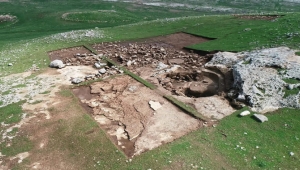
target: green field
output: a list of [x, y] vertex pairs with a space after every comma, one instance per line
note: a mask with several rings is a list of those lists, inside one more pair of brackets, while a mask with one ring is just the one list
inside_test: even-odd
[[[215, 39], [204, 43], [189, 46], [189, 48], [202, 51], [240, 51], [282, 46], [286, 46], [300, 51], [300, 13], [294, 12], [300, 10], [300, 4], [281, 0], [267, 1], [234, 1], [221, 0], [217, 1], [167, 0], [160, 1], [170, 5], [151, 6], [140, 3], [110, 2], [91, 0], [87, 1], [77, 0], [54, 1], [31, 0], [24, 1], [8, 0], [8, 2], [0, 2], [0, 15], [10, 14], [16, 16], [16, 20], [0, 22], [0, 77], [28, 70], [32, 65], [36, 65], [42, 69], [48, 67], [49, 61], [47, 52], [58, 49], [94, 43], [137, 39], [169, 34], [177, 32], [185, 32]], [[269, 121], [265, 123], [259, 123], [250, 116], [241, 118], [237, 116], [242, 110], [238, 111], [219, 122], [216, 127], [204, 128], [193, 132], [169, 144], [165, 145], [136, 157], [130, 161], [113, 145], [98, 125], [79, 106], [79, 102], [67, 88], [59, 93], [68, 99], [72, 108], [64, 108], [68, 111], [80, 110], [80, 113], [69, 120], [62, 119], [52, 123], [41, 124], [40, 127], [56, 127], [51, 136], [48, 150], [41, 151], [34, 149], [32, 139], [25, 133], [17, 133], [18, 128], [10, 132], [18, 135], [10, 144], [7, 140], [0, 144], [0, 152], [8, 157], [27, 151], [38, 154], [46, 154], [50, 152], [64, 153], [64, 160], [80, 166], [79, 169], [281, 169], [295, 169], [299, 167], [300, 159], [300, 125], [299, 110], [285, 108], [272, 113], [267, 114]], [[5, 107], [0, 108], [0, 123], [13, 125], [21, 120], [22, 112], [19, 102]], [[252, 13], [261, 15], [265, 13], [280, 14], [279, 18], [272, 20], [256, 20], [240, 19], [230, 14], [235, 13]], [[32, 163], [28, 157], [23, 163], [15, 164], [14, 169], [27, 169]], [[213, 10], [209, 8], [195, 8], [179, 5], [171, 7], [170, 3], [180, 3], [198, 6], [210, 6], [220, 10]], [[225, 11], [220, 8], [234, 8], [234, 11]], [[299, 89], [287, 92], [291, 94], [298, 93]], [[300, 80], [286, 80], [297, 84]], [[49, 109], [51, 113], [55, 114], [57, 110]], [[1, 91], [2, 96], [10, 91]], [[86, 131], [94, 130], [91, 136]], [[0, 126], [2, 136], [4, 127]], [[22, 87], [27, 85], [19, 85], [15, 87]], [[7, 66], [10, 62], [14, 66]], [[154, 3], [158, 1], [148, 1]]]

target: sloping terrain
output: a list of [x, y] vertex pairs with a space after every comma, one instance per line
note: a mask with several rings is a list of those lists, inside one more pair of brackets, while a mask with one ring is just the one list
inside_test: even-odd
[[[240, 112], [251, 109], [239, 104], [238, 111], [234, 112], [230, 105], [239, 103], [227, 101], [224, 91], [229, 90], [226, 85], [232, 83], [232, 79], [222, 79], [220, 72], [201, 69], [203, 64], [209, 61], [215, 52], [239, 52], [285, 46], [295, 50], [297, 55], [293, 55], [293, 60], [298, 62], [300, 40], [299, 25], [299, 1], [229, 1], [225, 0], [213, 1], [172, 0], [154, 1], [72, 1], [48, 1], [30, 0], [26, 1], [2, 0], [0, 4], [0, 16], [14, 16], [8, 21], [3, 19], [0, 25], [0, 169], [235, 169], [296, 169], [299, 164], [299, 109], [283, 108], [271, 113], [265, 113], [269, 122], [259, 123], [253, 116], [239, 117]], [[282, 83], [287, 85], [278, 95], [294, 98], [299, 92], [299, 79], [287, 79]], [[51, 60], [62, 58], [67, 66], [62, 69], [48, 69]], [[205, 122], [188, 115], [189, 111], [222, 121]], [[267, 68], [283, 75], [290, 74], [279, 68]], [[175, 65], [179, 65], [176, 74], [167, 73]], [[81, 85], [72, 85], [71, 82], [78, 82], [78, 77], [83, 77]], [[265, 90], [257, 89], [264, 94], [256, 96], [258, 100], [265, 95]], [[243, 61], [240, 66], [250, 65], [251, 61]], [[257, 83], [264, 82], [262, 78]], [[250, 111], [250, 115], [257, 113]], [[127, 157], [136, 154], [133, 158]], [[247, 93], [254, 90], [250, 88]], [[94, 109], [98, 114], [93, 114]], [[134, 80], [127, 75], [133, 76]]]

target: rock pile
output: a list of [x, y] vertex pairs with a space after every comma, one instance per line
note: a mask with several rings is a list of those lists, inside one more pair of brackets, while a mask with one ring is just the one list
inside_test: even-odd
[[94, 64], [99, 62], [100, 60], [101, 62], [101, 57], [103, 56], [99, 55], [95, 55], [91, 53], [88, 54], [86, 53], [83, 54], [78, 53], [74, 54], [74, 56], [65, 58], [64, 57], [63, 62], [68, 66], [73, 65], [71, 66], [88, 65], [94, 65]]
[[66, 66], [90, 65], [94, 65], [95, 68], [98, 69], [98, 72], [94, 74], [89, 74], [83, 77], [82, 76], [78, 77], [73, 77], [70, 81], [74, 84], [78, 84], [85, 81], [94, 80], [100, 78], [105, 78], [114, 75], [123, 73], [123, 70], [122, 70], [115, 66], [108, 66], [106, 62], [102, 61], [98, 55], [92, 55], [86, 56], [88, 55], [82, 55], [78, 54], [74, 56], [74, 60], [68, 58], [64, 60], [68, 62], [66, 64], [61, 60], [55, 60], [51, 62], [49, 66], [53, 68], [58, 68], [60, 69], [65, 67]]
[[206, 62], [207, 58], [191, 52], [185, 52], [181, 50], [178, 50], [165, 44], [157, 43], [150, 44], [138, 43], [130, 43], [125, 45], [117, 44], [105, 43], [107, 44], [103, 44], [95, 45], [94, 48], [99, 52], [101, 56], [106, 56], [112, 59], [122, 64], [120, 65], [126, 66], [130, 68], [134, 68], [141, 67], [148, 65], [153, 65], [154, 68], [160, 62], [170, 65], [179, 65], [184, 68], [189, 70], [198, 68], [202, 66]]

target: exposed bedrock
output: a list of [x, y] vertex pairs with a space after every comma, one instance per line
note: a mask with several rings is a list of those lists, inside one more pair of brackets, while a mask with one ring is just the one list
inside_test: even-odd
[[248, 105], [255, 111], [263, 113], [275, 110], [284, 107], [289, 107], [300, 108], [299, 98], [300, 96], [300, 82], [296, 80], [300, 80], [300, 56], [295, 55], [295, 51], [285, 47], [277, 47], [279, 48], [274, 48], [237, 53], [221, 52], [215, 54], [212, 60], [206, 64], [206, 68], [217, 69], [225, 75], [225, 80], [233, 76], [233, 83], [231, 87], [237, 91], [236, 97], [240, 99], [245, 99]]

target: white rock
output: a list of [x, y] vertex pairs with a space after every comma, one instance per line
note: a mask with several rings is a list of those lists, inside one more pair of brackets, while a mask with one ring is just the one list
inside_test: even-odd
[[13, 64], [11, 63], [9, 63], [8, 66], [13, 66]]
[[267, 120], [269, 119], [265, 116], [261, 114], [254, 114], [255, 119], [256, 118], [261, 122], [269, 121]]
[[263, 96], [263, 93], [254, 85], [253, 84], [252, 89], [255, 94], [260, 94], [258, 95]]
[[250, 114], [250, 111], [247, 110], [242, 112], [238, 115], [242, 116], [246, 116]]
[[99, 69], [100, 67], [101, 69], [101, 65], [99, 63], [95, 63], [94, 66]]
[[74, 78], [74, 80], [73, 78], [71, 82], [74, 84], [78, 84], [84, 81], [83, 80], [82, 78]]
[[244, 95], [239, 94], [237, 98], [238, 101], [245, 101], [246, 99]]
[[149, 101], [149, 104], [151, 108], [155, 111], [162, 107], [162, 105], [158, 102], [153, 101]]
[[129, 86], [128, 90], [131, 92], [135, 92], [137, 90], [137, 86], [131, 85], [133, 86]]
[[294, 156], [294, 153], [292, 152], [290, 152], [290, 156]]
[[131, 66], [132, 65], [132, 61], [130, 59], [126, 64], [127, 66]]
[[99, 70], [99, 73], [104, 74], [106, 73], [106, 69], [104, 68], [103, 68]]
[[168, 67], [169, 66], [161, 62], [159, 62], [156, 68], [158, 70], [164, 69]]
[[64, 65], [63, 62], [60, 60], [53, 60], [50, 64], [49, 66], [52, 68], [61, 68], [65, 67], [65, 63]]
[[294, 84], [289, 84], [287, 88], [290, 90], [293, 90], [294, 88]]
[[175, 72], [179, 67], [180, 69], [180, 65], [173, 65], [171, 68], [166, 70], [167, 73], [171, 72]]
[[[251, 106], [251, 110], [256, 112], [263, 113], [273, 111], [279, 108], [287, 107], [300, 108], [299, 98], [300, 94], [291, 95], [285, 98], [285, 89], [296, 89], [295, 85], [290, 85], [285, 83], [284, 79], [300, 79], [300, 60], [298, 56], [295, 56], [295, 51], [285, 47], [277, 47], [279, 48], [274, 48], [258, 50], [247, 52], [234, 53], [222, 52], [215, 54], [211, 61], [205, 64], [205, 67], [220, 70], [224, 75], [228, 75], [229, 79], [231, 74], [234, 80], [233, 87], [240, 90], [237, 92], [244, 95], [246, 103]], [[285, 71], [278, 72], [276, 68], [280, 68]], [[243, 100], [243, 98], [237, 98], [238, 101]]]

